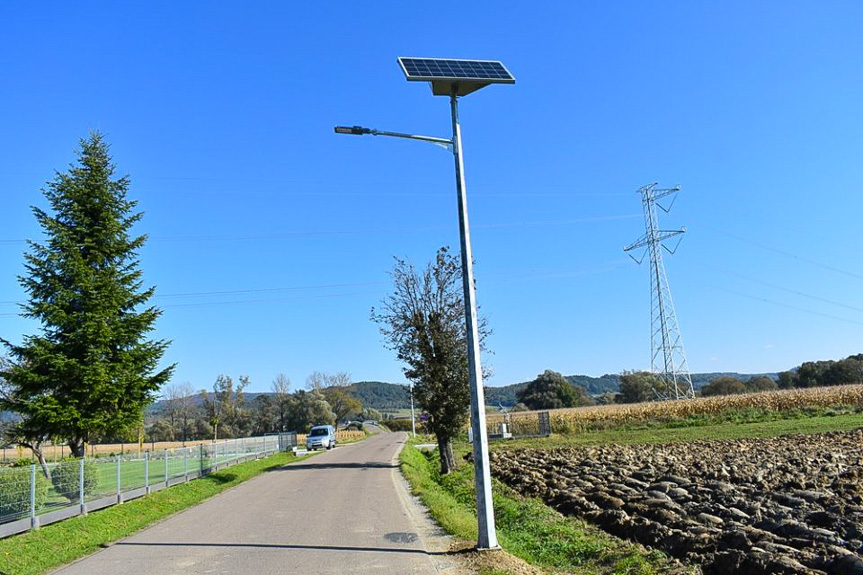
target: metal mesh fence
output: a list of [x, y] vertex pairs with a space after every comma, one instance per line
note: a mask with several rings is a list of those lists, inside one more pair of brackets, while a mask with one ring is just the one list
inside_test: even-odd
[[8, 469], [0, 469], [0, 517], [11, 521], [29, 516], [30, 500], [30, 492], [31, 472], [29, 468], [12, 468]]
[[486, 419], [486, 427], [489, 438], [494, 439], [538, 437], [549, 436], [552, 432], [548, 411], [539, 412], [520, 412], [490, 415]]
[[168, 487], [242, 461], [274, 453], [296, 444], [296, 438], [273, 436], [236, 439], [190, 447], [85, 459], [71, 459], [46, 465], [44, 469], [38, 465], [15, 467], [0, 467], [0, 537], [5, 537], [31, 528], [92, 510], [119, 503], [157, 489]]

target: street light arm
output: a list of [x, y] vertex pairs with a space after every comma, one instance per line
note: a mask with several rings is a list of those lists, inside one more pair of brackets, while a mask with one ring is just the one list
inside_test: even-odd
[[425, 141], [448, 146], [452, 146], [452, 140], [450, 139], [435, 137], [400, 133], [371, 129], [369, 133], [376, 136], [386, 136]]
[[425, 141], [446, 147], [448, 149], [452, 148], [453, 143], [452, 139], [401, 133], [366, 128], [359, 126], [345, 127], [347, 126], [335, 126], [334, 131], [339, 134], [358, 135], [364, 135], [385, 136]]

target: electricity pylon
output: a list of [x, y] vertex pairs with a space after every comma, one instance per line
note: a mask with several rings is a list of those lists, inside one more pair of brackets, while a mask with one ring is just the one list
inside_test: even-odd
[[[668, 213], [680, 188], [657, 189], [657, 183], [641, 187], [638, 191], [642, 197], [645, 227], [645, 234], [635, 242], [624, 248], [625, 253], [646, 246], [646, 251], [639, 260], [629, 254], [639, 265], [648, 253], [650, 258], [651, 309], [651, 371], [659, 376], [663, 383], [661, 387], [654, 387], [654, 392], [662, 399], [694, 398], [694, 392], [662, 257], [661, 247], [665, 249], [671, 254], [675, 253], [681, 237], [673, 249], [668, 248], [662, 241], [685, 234], [685, 228], [674, 230], [660, 230], [658, 224], [657, 207]], [[658, 199], [670, 197], [671, 201], [667, 208], [658, 203]]]

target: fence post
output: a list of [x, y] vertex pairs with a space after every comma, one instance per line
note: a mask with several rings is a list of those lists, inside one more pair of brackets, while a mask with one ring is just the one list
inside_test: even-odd
[[200, 476], [204, 476], [204, 446], [203, 444], [199, 444], [199, 468]]
[[145, 451], [144, 455], [145, 457], [144, 462], [145, 460], [145, 493], [148, 494], [150, 493], [149, 476], [149, 451]]
[[84, 477], [85, 474], [84, 469], [84, 458], [82, 457], [79, 461], [79, 495], [80, 515], [87, 515], [87, 512], [85, 500]]
[[185, 480], [187, 483], [189, 479], [188, 474], [188, 449], [184, 450], [184, 474]]
[[31, 529], [38, 529], [39, 525], [36, 513], [36, 464], [31, 465], [30, 482], [30, 511]]
[[121, 476], [121, 457], [119, 454], [116, 458], [116, 483], [117, 503], [119, 504], [123, 503], [122, 497]]
[[169, 475], [169, 452], [167, 448], [164, 450], [165, 460], [165, 486], [168, 487]]

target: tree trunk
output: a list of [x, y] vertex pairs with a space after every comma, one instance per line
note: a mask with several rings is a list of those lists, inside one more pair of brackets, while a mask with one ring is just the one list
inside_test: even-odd
[[447, 475], [456, 468], [455, 459], [453, 452], [451, 440], [448, 438], [438, 438], [438, 447], [440, 458], [440, 464], [441, 466], [440, 471], [441, 475]]
[[44, 456], [44, 452], [41, 448], [41, 441], [31, 443], [19, 442], [20, 445], [29, 448], [37, 459], [45, 477], [50, 480], [51, 476], [50, 469]]
[[30, 447], [39, 462], [44, 474], [45, 478], [51, 480], [51, 475], [50, 470], [44, 456], [44, 454], [41, 448], [41, 445], [34, 447]]
[[85, 456], [84, 447], [84, 442], [83, 438], [70, 438], [67, 443], [70, 449], [71, 455], [74, 458], [82, 458]]

